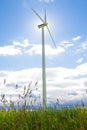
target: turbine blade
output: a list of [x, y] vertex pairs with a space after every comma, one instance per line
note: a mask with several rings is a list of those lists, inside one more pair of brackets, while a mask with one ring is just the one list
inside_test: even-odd
[[45, 23], [47, 22], [46, 11], [46, 7], [45, 9], [45, 13], [44, 17]]
[[33, 8], [32, 10], [39, 18], [44, 24], [45, 22], [39, 15]]
[[56, 44], [54, 40], [50, 31], [49, 27], [47, 26], [48, 31], [53, 42], [56, 49]]

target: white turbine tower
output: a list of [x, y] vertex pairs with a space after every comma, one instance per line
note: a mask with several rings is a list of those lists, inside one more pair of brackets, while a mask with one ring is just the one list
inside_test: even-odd
[[43, 107], [45, 110], [46, 106], [47, 99], [46, 96], [46, 72], [45, 59], [45, 41], [44, 38], [45, 40], [44, 35], [44, 27], [47, 27], [47, 29], [54, 44], [56, 46], [52, 36], [50, 30], [48, 26], [48, 24], [46, 20], [47, 20], [46, 17], [46, 9], [45, 12], [44, 19], [40, 17], [40, 15], [33, 9], [32, 8], [33, 11], [38, 17], [42, 22], [42, 24], [38, 25], [39, 30], [41, 27], [42, 31], [42, 79], [43, 93]]

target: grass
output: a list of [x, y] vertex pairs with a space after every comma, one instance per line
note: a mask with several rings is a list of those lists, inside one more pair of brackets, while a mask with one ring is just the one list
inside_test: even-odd
[[3, 111], [5, 110], [0, 111], [0, 130], [87, 130], [87, 108], [63, 108], [65, 109], [58, 110], [48, 109], [44, 111], [44, 110], [29, 111], [20, 110], [16, 111]]

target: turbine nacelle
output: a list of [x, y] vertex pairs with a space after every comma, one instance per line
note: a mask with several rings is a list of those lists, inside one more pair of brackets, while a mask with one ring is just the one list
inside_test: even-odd
[[49, 26], [48, 25], [48, 23], [44, 23], [39, 25], [38, 26], [39, 29], [45, 27]]

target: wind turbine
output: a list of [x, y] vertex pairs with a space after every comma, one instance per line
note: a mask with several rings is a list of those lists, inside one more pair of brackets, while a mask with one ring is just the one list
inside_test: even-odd
[[47, 99], [46, 94], [46, 71], [45, 58], [45, 41], [44, 32], [44, 28], [47, 27], [47, 29], [53, 42], [55, 46], [56, 47], [55, 43], [51, 34], [50, 30], [48, 26], [46, 15], [46, 8], [45, 10], [44, 19], [40, 17], [40, 16], [33, 8], [32, 10], [38, 17], [42, 22], [43, 23], [37, 26], [39, 27], [37, 28], [42, 29], [42, 79], [43, 93], [43, 107], [45, 110], [46, 106]]

